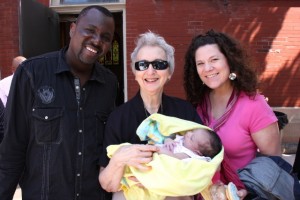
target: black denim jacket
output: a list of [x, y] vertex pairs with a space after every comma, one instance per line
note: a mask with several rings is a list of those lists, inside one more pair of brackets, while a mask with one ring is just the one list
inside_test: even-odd
[[4, 139], [0, 147], [0, 200], [6, 200], [11, 199], [18, 183], [22, 189], [23, 200], [72, 200], [76, 199], [93, 200], [104, 199], [98, 179], [99, 172], [98, 159], [102, 151], [102, 143], [105, 123], [110, 112], [114, 109], [117, 90], [117, 79], [113, 74], [98, 63], [95, 65], [92, 76], [83, 87], [80, 87], [79, 80], [71, 74], [69, 67], [66, 63], [64, 57], [66, 48], [58, 52], [54, 52], [26, 60], [17, 70], [14, 76], [7, 105], [7, 128]]

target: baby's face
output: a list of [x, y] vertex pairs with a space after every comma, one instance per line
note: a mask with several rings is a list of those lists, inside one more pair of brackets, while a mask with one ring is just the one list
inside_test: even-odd
[[209, 147], [210, 147], [209, 134], [208, 136], [209, 132], [207, 130], [201, 129], [197, 129], [195, 130], [189, 131], [184, 135], [183, 146], [184, 146], [190, 150], [201, 156], [202, 154], [200, 151], [200, 147], [204, 148]]

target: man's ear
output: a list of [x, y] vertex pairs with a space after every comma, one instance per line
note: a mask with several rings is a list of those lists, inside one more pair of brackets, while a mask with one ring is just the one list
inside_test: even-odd
[[70, 31], [69, 34], [71, 38], [74, 34], [76, 26], [77, 25], [73, 22], [74, 23], [71, 23], [70, 27]]

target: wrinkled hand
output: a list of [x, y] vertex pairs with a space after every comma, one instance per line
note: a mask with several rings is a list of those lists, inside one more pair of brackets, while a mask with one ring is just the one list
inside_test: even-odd
[[[226, 192], [226, 185], [219, 181], [220, 182], [218, 182], [214, 184], [210, 187], [210, 191], [212, 199], [213, 200], [225, 200], [227, 199]], [[247, 193], [247, 190], [243, 189], [237, 191], [237, 196], [238, 196], [240, 200], [242, 200], [246, 197]]]
[[226, 189], [225, 185], [221, 182], [218, 182], [214, 184], [210, 187], [210, 192], [212, 200], [227, 200], [226, 193]]
[[153, 145], [139, 145], [135, 144], [133, 145], [125, 145], [120, 147], [115, 153], [111, 159], [113, 159], [115, 163], [122, 164], [124, 167], [125, 165], [134, 167], [142, 171], [146, 171], [151, 169], [151, 167], [149, 166], [144, 165], [148, 163], [153, 160], [153, 153], [159, 151], [159, 148]]

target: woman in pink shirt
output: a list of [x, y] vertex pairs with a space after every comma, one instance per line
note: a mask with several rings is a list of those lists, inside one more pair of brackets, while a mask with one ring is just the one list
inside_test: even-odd
[[[250, 60], [239, 43], [227, 35], [223, 33], [210, 30], [205, 34], [196, 36], [192, 41], [186, 53], [184, 71], [184, 85], [188, 100], [196, 106], [198, 113], [205, 124], [215, 130], [220, 137], [225, 150], [226, 158], [231, 167], [235, 171], [246, 166], [251, 160], [255, 158], [257, 151], [263, 154], [270, 155], [281, 155], [280, 135], [276, 117], [271, 108], [267, 103], [263, 96], [257, 93], [258, 85], [257, 80], [257, 76], [251, 67]], [[246, 194], [239, 194], [243, 197]]]

